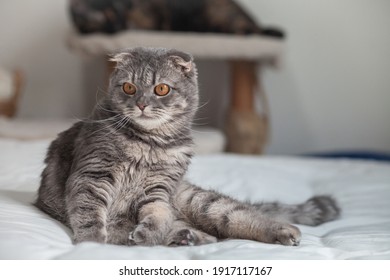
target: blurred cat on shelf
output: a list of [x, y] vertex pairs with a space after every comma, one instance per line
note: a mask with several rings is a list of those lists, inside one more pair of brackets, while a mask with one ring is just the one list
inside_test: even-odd
[[110, 34], [129, 29], [132, 30], [153, 30], [187, 32], [202, 32], [236, 34], [242, 35], [247, 34], [258, 34], [282, 38], [284, 34], [279, 28], [267, 28], [258, 24], [239, 4], [232, 0], [138, 0], [70, 0], [70, 14], [75, 26], [80, 33], [108, 33]]

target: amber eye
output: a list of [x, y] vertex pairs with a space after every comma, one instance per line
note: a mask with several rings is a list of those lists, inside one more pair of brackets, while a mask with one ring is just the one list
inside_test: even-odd
[[136, 86], [131, 83], [127, 82], [125, 82], [122, 87], [123, 90], [126, 94], [131, 95], [135, 94], [137, 89], [136, 90]]
[[156, 95], [160, 96], [164, 96], [168, 94], [170, 91], [170, 87], [166, 84], [162, 83], [158, 85], [157, 85], [154, 90]]

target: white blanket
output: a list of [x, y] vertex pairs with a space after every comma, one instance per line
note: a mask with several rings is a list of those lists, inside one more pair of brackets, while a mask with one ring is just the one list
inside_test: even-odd
[[43, 160], [49, 141], [21, 141], [0, 139], [0, 259], [390, 259], [390, 165], [376, 162], [285, 157], [257, 157], [230, 155], [207, 155], [195, 157], [187, 176], [189, 180], [206, 188], [213, 188], [239, 199], [253, 201], [270, 201], [277, 200], [288, 203], [299, 203], [316, 194], [331, 194], [338, 200], [342, 209], [341, 219], [315, 227], [298, 225], [303, 235], [301, 245], [297, 247], [287, 247], [244, 240], [230, 240], [204, 246], [171, 248], [163, 247], [131, 247], [107, 245], [91, 243], [72, 244], [70, 230], [32, 206], [39, 183], [39, 177], [43, 167]]

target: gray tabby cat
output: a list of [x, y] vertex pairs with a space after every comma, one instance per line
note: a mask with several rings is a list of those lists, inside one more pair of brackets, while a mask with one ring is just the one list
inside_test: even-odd
[[192, 57], [188, 54], [175, 50], [144, 48], [136, 48], [119, 52], [111, 59], [118, 64], [111, 77], [108, 92], [101, 104], [97, 105], [91, 117], [91, 121], [79, 122], [60, 134], [50, 147], [45, 161], [47, 165], [43, 172], [37, 200], [35, 205], [48, 214], [70, 227], [74, 235], [74, 242], [91, 241], [116, 244], [159, 245], [173, 246], [206, 244], [225, 238], [253, 239], [262, 242], [297, 246], [302, 238], [299, 229], [289, 223], [316, 225], [335, 219], [340, 213], [334, 200], [326, 196], [315, 197], [299, 205], [287, 205], [276, 203], [251, 204], [240, 202], [214, 191], [207, 191], [193, 185], [183, 179], [193, 153], [193, 143], [190, 133], [190, 126], [198, 104], [197, 71]]

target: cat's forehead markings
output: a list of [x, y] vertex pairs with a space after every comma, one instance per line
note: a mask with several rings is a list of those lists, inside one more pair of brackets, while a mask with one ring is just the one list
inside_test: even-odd
[[128, 75], [128, 78], [133, 84], [135, 80], [135, 75], [134, 71], [131, 71]]
[[145, 67], [140, 67], [137, 69], [136, 70], [132, 69], [134, 71], [129, 71], [126, 77], [124, 78], [133, 83], [141, 83], [145, 85], [150, 84], [153, 79], [153, 69], [149, 66], [143, 66]]

